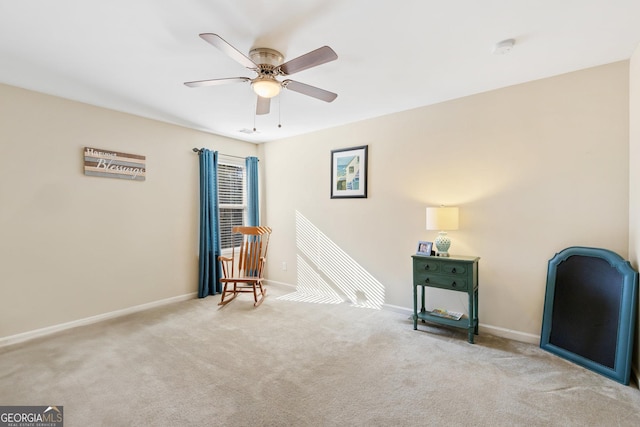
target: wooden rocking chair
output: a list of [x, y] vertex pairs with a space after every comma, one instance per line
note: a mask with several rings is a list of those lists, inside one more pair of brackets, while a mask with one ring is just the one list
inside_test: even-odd
[[217, 259], [221, 262], [223, 276], [221, 280], [223, 287], [221, 299], [218, 305], [225, 305], [234, 299], [240, 293], [253, 293], [254, 299], [254, 307], [260, 306], [265, 297], [266, 289], [263, 285], [263, 275], [271, 228], [259, 226], [246, 226], [244, 227], [233, 227], [232, 233], [242, 233], [242, 243], [238, 252], [233, 248], [231, 258], [221, 256]]

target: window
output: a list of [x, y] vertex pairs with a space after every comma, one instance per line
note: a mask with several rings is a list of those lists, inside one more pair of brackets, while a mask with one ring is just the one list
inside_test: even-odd
[[229, 249], [240, 246], [242, 235], [232, 233], [232, 228], [236, 226], [241, 226], [245, 224], [246, 214], [246, 187], [245, 183], [246, 175], [244, 160], [227, 158], [220, 156], [218, 167], [218, 183], [220, 211], [220, 241], [222, 250]]

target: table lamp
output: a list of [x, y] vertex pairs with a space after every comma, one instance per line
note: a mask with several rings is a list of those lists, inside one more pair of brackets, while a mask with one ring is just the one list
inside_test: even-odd
[[445, 257], [449, 257], [448, 251], [450, 247], [451, 241], [445, 230], [458, 230], [458, 223], [459, 211], [457, 207], [442, 207], [430, 207], [426, 208], [426, 230], [439, 230], [439, 235], [435, 240], [438, 256]]

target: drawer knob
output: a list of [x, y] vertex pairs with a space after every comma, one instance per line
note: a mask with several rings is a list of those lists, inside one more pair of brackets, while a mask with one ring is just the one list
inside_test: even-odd
[[454, 281], [452, 284], [452, 287], [456, 287], [457, 285], [458, 284]]
[[425, 265], [424, 269], [427, 270], [431, 269], [430, 268], [430, 266], [429, 265]]
[[425, 281], [425, 283], [430, 283], [430, 279], [428, 278], [426, 278]]
[[455, 266], [452, 270], [452, 273], [456, 273], [456, 269]]

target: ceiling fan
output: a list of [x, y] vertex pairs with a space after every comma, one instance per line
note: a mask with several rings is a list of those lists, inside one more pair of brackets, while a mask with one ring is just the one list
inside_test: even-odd
[[248, 57], [236, 49], [217, 34], [209, 33], [203, 33], [198, 36], [247, 68], [257, 73], [257, 77], [252, 79], [248, 77], [237, 77], [186, 82], [184, 84], [189, 87], [198, 87], [219, 85], [231, 83], [250, 82], [253, 89], [257, 96], [256, 114], [261, 115], [270, 113], [270, 99], [279, 94], [281, 89], [285, 88], [327, 102], [331, 102], [336, 99], [337, 94], [309, 85], [288, 79], [281, 81], [277, 80], [276, 76], [285, 76], [311, 68], [337, 59], [337, 55], [329, 46], [324, 46], [293, 59], [283, 63], [284, 56], [276, 50], [267, 48], [255, 48], [250, 51]]

